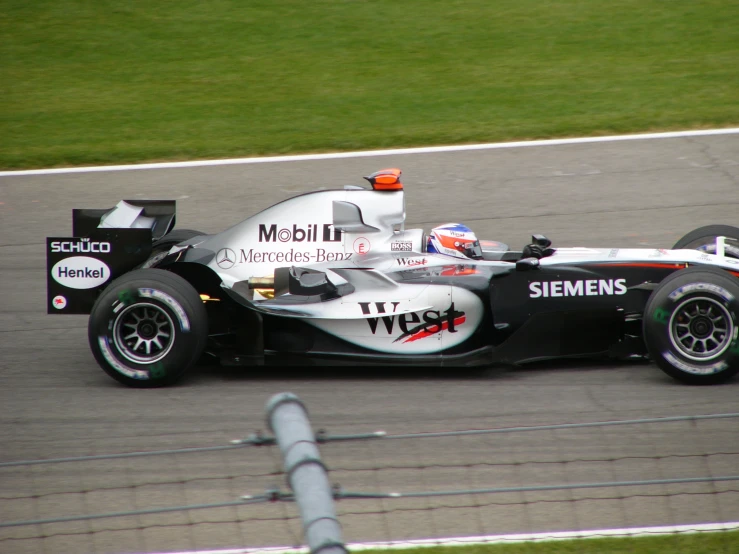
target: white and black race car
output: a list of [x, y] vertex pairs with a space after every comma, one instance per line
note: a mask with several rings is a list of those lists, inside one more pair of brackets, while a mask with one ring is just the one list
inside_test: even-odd
[[174, 201], [123, 201], [108, 210], [73, 210], [73, 237], [47, 238], [48, 313], [89, 314], [89, 344], [98, 363], [111, 377], [129, 386], [146, 387], [173, 384], [200, 358], [210, 355], [229, 365], [258, 365], [299, 361], [308, 364], [462, 366], [521, 363], [562, 357], [607, 356], [622, 358], [649, 356], [664, 372], [686, 383], [720, 383], [739, 373], [739, 228], [717, 224], [691, 232], [670, 249], [594, 248], [552, 248], [546, 237], [534, 235], [531, 245], [517, 252], [500, 243], [479, 241], [468, 255], [454, 257], [435, 249], [422, 229], [405, 229], [405, 201], [399, 170], [390, 168], [366, 177], [371, 186], [312, 192], [283, 201], [216, 235], [176, 229]]

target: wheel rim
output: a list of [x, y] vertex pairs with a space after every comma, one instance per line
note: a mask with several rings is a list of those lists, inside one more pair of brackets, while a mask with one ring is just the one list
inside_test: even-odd
[[673, 313], [669, 323], [670, 338], [673, 345], [683, 356], [696, 361], [708, 361], [716, 358], [723, 354], [729, 347], [734, 333], [734, 322], [728, 310], [721, 304], [712, 298], [704, 297], [695, 297], [683, 301]]
[[128, 360], [138, 364], [149, 364], [157, 362], [166, 356], [172, 348], [174, 342], [173, 331], [174, 327], [172, 319], [164, 309], [152, 303], [138, 303], [126, 307], [116, 318], [113, 330], [113, 343], [120, 354]]

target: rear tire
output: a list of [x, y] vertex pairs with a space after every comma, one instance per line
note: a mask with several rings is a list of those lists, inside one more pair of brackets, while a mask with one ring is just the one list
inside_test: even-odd
[[709, 225], [694, 230], [684, 236], [674, 245], [672, 249], [693, 249], [712, 254], [716, 254], [716, 237], [720, 236], [724, 236], [738, 242], [735, 244], [726, 244], [725, 249], [725, 254], [730, 257], [739, 258], [739, 228], [726, 225]]
[[93, 306], [88, 325], [88, 336], [91, 349], [100, 367], [111, 377], [128, 386], [141, 388], [171, 385], [181, 379], [187, 370], [196, 363], [204, 349], [208, 331], [207, 313], [198, 293], [185, 279], [167, 271], [156, 269], [141, 269], [127, 273], [109, 285]]
[[645, 308], [643, 323], [644, 338], [651, 358], [665, 373], [684, 383], [702, 385], [715, 384], [727, 381], [739, 372], [739, 323], [739, 282], [724, 270], [707, 267], [696, 267], [677, 271], [664, 279], [652, 294]]

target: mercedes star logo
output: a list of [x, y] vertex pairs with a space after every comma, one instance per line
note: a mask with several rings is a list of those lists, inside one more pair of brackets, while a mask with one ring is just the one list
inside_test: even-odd
[[223, 269], [229, 269], [233, 267], [236, 262], [236, 257], [235, 253], [232, 249], [224, 248], [219, 250], [216, 256], [216, 262], [219, 267]]

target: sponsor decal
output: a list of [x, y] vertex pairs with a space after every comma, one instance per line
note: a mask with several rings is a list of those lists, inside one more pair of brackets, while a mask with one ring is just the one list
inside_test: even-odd
[[466, 233], [449, 230], [447, 231], [450, 236], [455, 237], [461, 238], [465, 237], [465, 234]]
[[278, 228], [277, 224], [259, 224], [258, 231], [258, 242], [265, 242], [341, 242], [341, 231], [333, 228], [333, 224], [323, 224], [320, 228], [318, 224], [309, 224], [304, 227], [300, 227], [294, 224], [290, 227]]
[[98, 336], [98, 343], [101, 351], [107, 362], [116, 370], [122, 374], [134, 379], [145, 380], [150, 379], [150, 375], [148, 372], [127, 367], [119, 362], [119, 361], [114, 355], [109, 345], [107, 337], [103, 336]]
[[416, 258], [397, 258], [396, 260], [398, 265], [409, 267], [420, 266], [428, 264], [428, 259], [424, 257], [418, 257]]
[[733, 300], [735, 297], [728, 291], [722, 287], [709, 283], [691, 283], [678, 288], [669, 294], [668, 296], [671, 300], [676, 301], [688, 294], [694, 292], [700, 292], [704, 291], [711, 292], [719, 296], [728, 302]]
[[171, 308], [175, 313], [179, 320], [182, 331], [189, 332], [190, 328], [189, 319], [180, 304], [171, 296], [161, 291], [150, 288], [138, 288], [139, 297], [146, 298], [151, 298], [159, 300]]
[[223, 269], [228, 269], [232, 268], [235, 264], [237, 259], [235, 253], [232, 249], [228, 248], [223, 248], [218, 251], [216, 255], [216, 262], [218, 266]]
[[408, 252], [412, 251], [412, 241], [397, 241], [391, 243], [391, 251], [396, 252]]
[[97, 287], [106, 282], [111, 277], [111, 272], [107, 264], [97, 259], [85, 256], [76, 256], [61, 260], [54, 265], [51, 271], [52, 277], [56, 282], [66, 287], [74, 289], [89, 289]]
[[111, 244], [108, 242], [90, 241], [88, 237], [64, 241], [54, 241], [50, 243], [51, 253], [111, 253]]
[[379, 302], [358, 302], [363, 315], [369, 315], [373, 313], [382, 314], [388, 313], [385, 307], [389, 304], [392, 309], [390, 312], [395, 313], [400, 302], [396, 301], [390, 302], [381, 301]]
[[668, 254], [668, 251], [664, 249], [657, 249], [648, 255], [648, 258], [658, 258]]
[[314, 251], [297, 251], [291, 248], [289, 251], [269, 252], [256, 251], [252, 249], [247, 250], [241, 249], [239, 257], [239, 263], [314, 263], [340, 261], [349, 261], [352, 257], [354, 253], [334, 252], [319, 248]]
[[728, 363], [724, 361], [719, 361], [713, 364], [703, 366], [699, 366], [686, 363], [675, 356], [669, 351], [663, 352], [663, 357], [672, 365], [676, 368], [691, 374], [706, 375], [720, 372], [728, 368]]
[[608, 255], [609, 258], [614, 258], [618, 256], [619, 249], [618, 248], [615, 248], [611, 249]]
[[64, 296], [60, 295], [56, 295], [52, 300], [52, 304], [54, 308], [60, 310], [64, 309], [67, 305], [67, 300]]
[[530, 298], [567, 297], [574, 296], [599, 296], [622, 295], [627, 293], [626, 279], [596, 279], [592, 280], [560, 281], [535, 281], [529, 283], [529, 294]]
[[669, 312], [661, 308], [657, 308], [652, 316], [655, 321], [661, 324], [667, 324], [670, 314]]
[[354, 251], [358, 254], [363, 255], [369, 253], [371, 246], [370, 241], [364, 237], [360, 237], [355, 240], [353, 245]]
[[[401, 333], [393, 342], [409, 343], [446, 331], [453, 333], [457, 333], [457, 327], [465, 323], [466, 319], [465, 312], [455, 310], [453, 301], [446, 311], [432, 310], [427, 310], [421, 313], [409, 313], [366, 318], [366, 320], [373, 335], [384, 332], [392, 336], [398, 329]], [[399, 302], [375, 302], [373, 303], [359, 303], [364, 315], [372, 313], [372, 305], [376, 309], [378, 314], [385, 314], [387, 308], [397, 309]]]
[[154, 363], [149, 366], [149, 373], [152, 378], [161, 378], [166, 376], [166, 369], [163, 364], [160, 359], [160, 361]]

